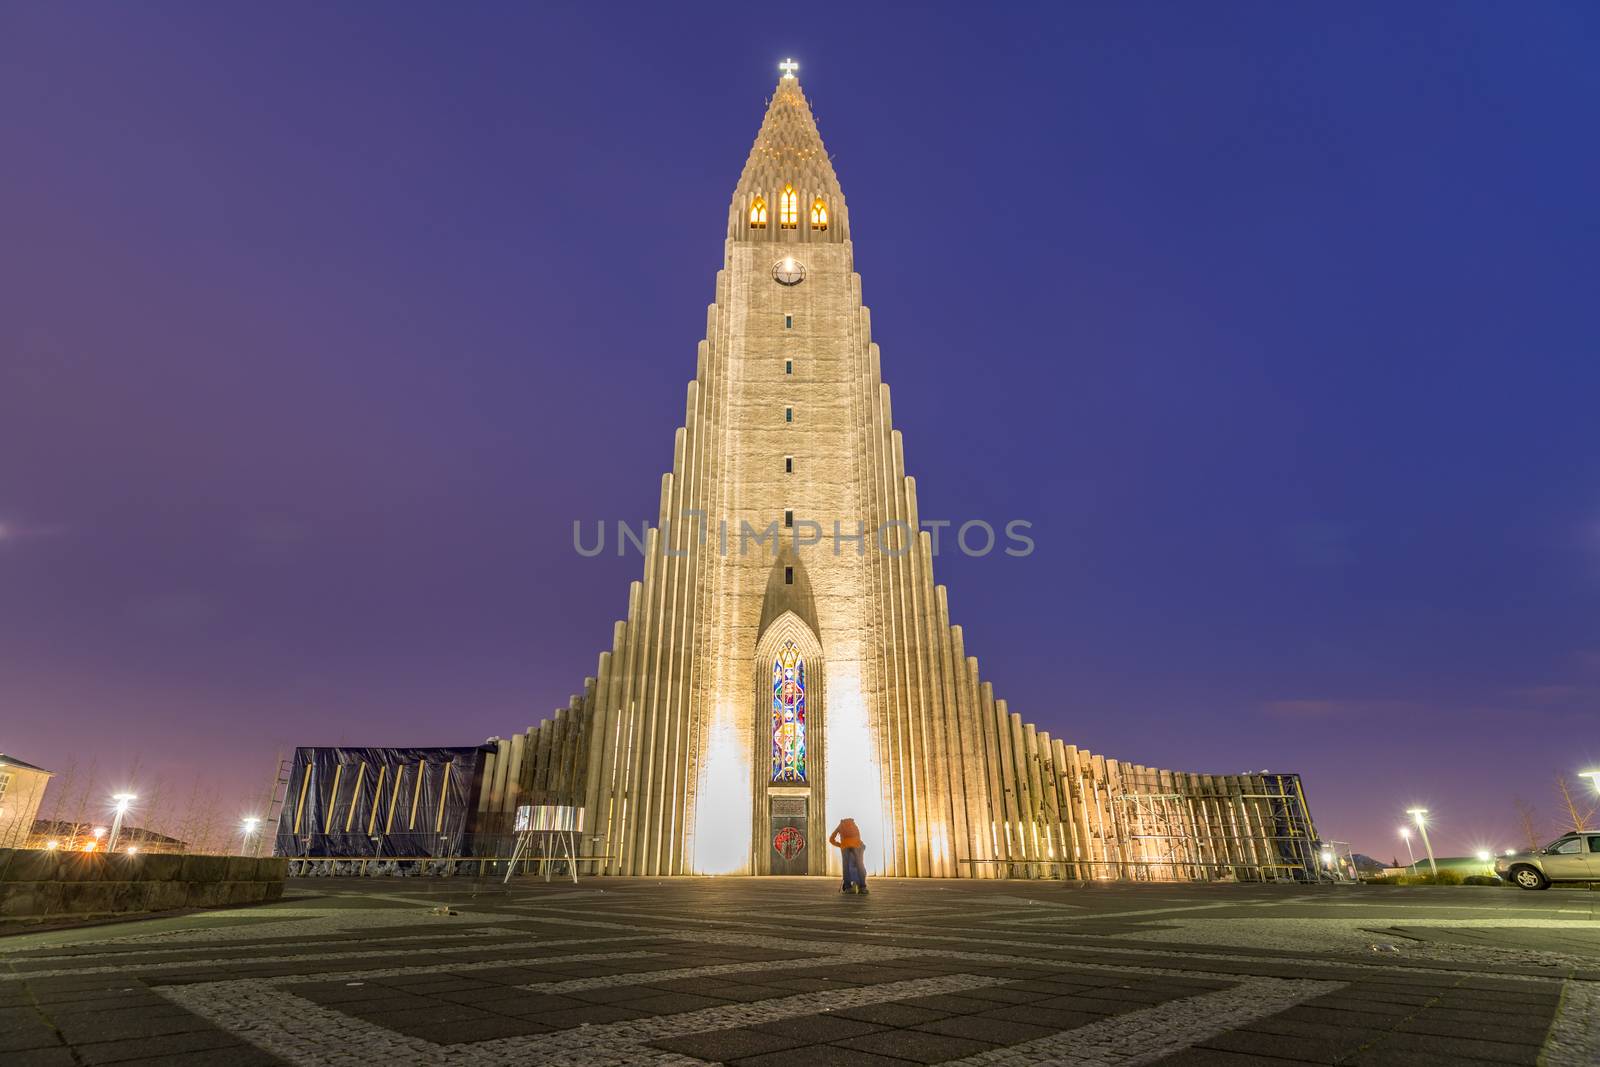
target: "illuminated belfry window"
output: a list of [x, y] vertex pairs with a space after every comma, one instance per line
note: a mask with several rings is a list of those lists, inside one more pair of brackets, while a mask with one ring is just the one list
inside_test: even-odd
[[[773, 665], [771, 782], [803, 783], [807, 781], [806, 750], [805, 663], [794, 641], [787, 641], [779, 651]], [[792, 569], [786, 568], [786, 580], [791, 578]]]
[[813, 200], [811, 208], [811, 229], [816, 230], [826, 230], [828, 226], [828, 209], [823, 199], [819, 197]]
[[768, 207], [765, 199], [757, 195], [752, 202], [749, 214], [749, 223], [751, 229], [766, 229], [768, 222]]
[[798, 194], [792, 185], [786, 185], [780, 194], [779, 215], [780, 228], [789, 229], [797, 228], [798, 222]]

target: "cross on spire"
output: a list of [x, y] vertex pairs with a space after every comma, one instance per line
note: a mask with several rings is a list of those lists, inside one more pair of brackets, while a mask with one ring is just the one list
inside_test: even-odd
[[783, 78], [789, 80], [795, 79], [795, 73], [799, 68], [799, 64], [790, 58], [787, 58], [777, 66], [783, 73]]

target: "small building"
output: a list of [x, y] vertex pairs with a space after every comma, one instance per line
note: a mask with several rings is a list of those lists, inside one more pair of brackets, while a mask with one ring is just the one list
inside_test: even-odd
[[0, 753], [0, 848], [15, 848], [26, 847], [42, 800], [53, 773], [5, 753]]

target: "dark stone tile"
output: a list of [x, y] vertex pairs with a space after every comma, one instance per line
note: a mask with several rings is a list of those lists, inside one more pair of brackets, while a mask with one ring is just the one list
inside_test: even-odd
[[1285, 1061], [1280, 1058], [1203, 1048], [1193, 1048], [1170, 1055], [1155, 1062], [1163, 1067], [1284, 1067]]
[[987, 1015], [962, 1015], [919, 1025], [915, 1030], [1003, 1045], [1016, 1044], [1052, 1035], [1058, 1031], [1050, 1027], [1037, 1024], [997, 1018]]
[[520, 1017], [542, 1023], [552, 1029], [568, 1029], [585, 1024], [596, 1025], [614, 1022], [619, 1022], [648, 1017], [651, 1013], [631, 1009], [621, 1004], [589, 1004], [583, 1007]]
[[72, 1050], [64, 1046], [60, 1046], [53, 1048], [39, 1048], [7, 1053], [5, 1059], [6, 1067], [73, 1067], [80, 1062], [75, 1058]]
[[419, 1028], [415, 1035], [442, 1045], [477, 1042], [509, 1037], [524, 1036], [549, 1032], [556, 1028], [531, 1018], [503, 1017], [492, 1017], [485, 1019], [442, 1023], [431, 1023]]
[[1014, 988], [1009, 986], [997, 986], [984, 988], [965, 990], [961, 996], [988, 1001], [995, 1004], [1022, 1004], [1033, 1003], [1046, 999], [1055, 994]]
[[993, 1007], [993, 1002], [959, 994], [941, 994], [907, 999], [899, 1002], [910, 1006], [927, 1008], [938, 1012], [942, 1015], [969, 1014], [985, 1011]]
[[821, 1067], [906, 1067], [908, 1060], [877, 1055], [858, 1050], [829, 1045], [815, 1045], [757, 1055], [730, 1061], [731, 1067]]
[[992, 1008], [973, 1017], [989, 1018], [1044, 1027], [1059, 1032], [1102, 1021], [1107, 1018], [1106, 1014], [1048, 1008], [1037, 1005], [1013, 1005]]
[[1355, 1038], [1339, 1042], [1309, 1035], [1269, 1034], [1244, 1030], [1234, 1030], [1203, 1041], [1196, 1048], [1224, 1052], [1273, 1057], [1301, 1062], [1333, 1064], [1360, 1047], [1361, 1039]]
[[902, 1003], [886, 1002], [842, 1009], [833, 1013], [842, 1017], [894, 1027], [907, 1027], [948, 1017], [949, 1013], [917, 1007]]
[[931, 1033], [918, 1030], [886, 1030], [833, 1042], [840, 1047], [927, 1064], [961, 1058], [997, 1047], [993, 1043]]
[[652, 1047], [712, 1062], [724, 1062], [803, 1046], [804, 1041], [783, 1035], [739, 1028], [693, 1034], [651, 1042]]
[[783, 1020], [750, 1025], [749, 1029], [797, 1039], [801, 1044], [823, 1044], [884, 1029], [884, 1025], [841, 1016], [835, 1013], [802, 1016]]
[[57, 1031], [35, 1016], [31, 1021], [0, 1024], [0, 1060], [6, 1059], [11, 1053], [56, 1047], [66, 1047]]
[[240, 1044], [216, 1049], [177, 1053], [169, 1053], [154, 1057], [120, 1061], [124, 1067], [283, 1067], [283, 1061], [253, 1046]]
[[240, 1047], [243, 1043], [231, 1035], [215, 1030], [83, 1045], [75, 1050], [81, 1063], [88, 1065], [112, 1063], [143, 1058], [168, 1057], [183, 1053], [206, 1051], [213, 1052]]
[[633, 1000], [618, 1002], [618, 1006], [646, 1014], [655, 1015], [678, 1014], [705, 1008], [722, 1006], [729, 1002], [716, 998], [686, 993], [662, 993]]
[[106, 1013], [102, 1015], [86, 1014], [53, 1020], [66, 1043], [74, 1046], [103, 1041], [121, 1041], [197, 1031], [216, 1031], [215, 1027], [207, 1021], [180, 1009], [177, 1013], [158, 1013], [153, 1009], [143, 1008]]
[[751, 1002], [794, 995], [795, 991], [762, 985], [745, 985], [707, 986], [703, 985], [700, 990], [703, 995], [733, 1002]]
[[517, 990], [489, 999], [479, 999], [466, 1002], [470, 1006], [498, 1014], [524, 1016], [563, 1010], [591, 1007], [592, 1002], [565, 995], [544, 994], [533, 990]]
[[1457, 1037], [1417, 1034], [1396, 1034], [1386, 1035], [1372, 1046], [1371, 1051], [1388, 1055], [1390, 1063], [1405, 1063], [1414, 1054], [1454, 1057], [1458, 1060], [1477, 1060], [1505, 1064], [1528, 1065], [1532, 1067], [1540, 1061], [1540, 1044], [1514, 1044]]
[[833, 989], [854, 988], [853, 984], [834, 979], [815, 977], [793, 976], [784, 976], [779, 973], [770, 973], [761, 975], [760, 981], [764, 985], [785, 990], [788, 994], [823, 991]]

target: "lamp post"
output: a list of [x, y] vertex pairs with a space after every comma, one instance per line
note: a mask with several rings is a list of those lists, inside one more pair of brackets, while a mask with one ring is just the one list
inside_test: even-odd
[[1414, 874], [1415, 862], [1414, 851], [1411, 844], [1411, 833], [1408, 827], [1403, 826], [1399, 828], [1399, 833], [1405, 842], [1408, 850], [1409, 868]]
[[257, 832], [262, 820], [258, 817], [245, 817], [242, 821], [241, 855], [255, 855], [250, 850], [249, 844], [251, 837]]
[[112, 799], [116, 802], [114, 818], [106, 848], [106, 852], [114, 852], [121, 830], [124, 818], [133, 800], [137, 799], [136, 795], [129, 793], [120, 793], [113, 795]]
[[1420, 808], [1407, 809], [1407, 814], [1412, 816], [1421, 835], [1429, 862], [1432, 875], [1437, 882], [1437, 867], [1426, 829], [1425, 819], [1428, 809]]

